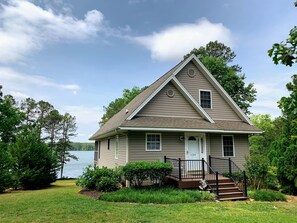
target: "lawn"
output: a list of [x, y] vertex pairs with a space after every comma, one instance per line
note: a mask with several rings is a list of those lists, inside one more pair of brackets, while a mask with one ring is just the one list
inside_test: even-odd
[[202, 202], [186, 204], [167, 204], [169, 205], [153, 204], [115, 203], [96, 200], [76, 193], [81, 189], [74, 185], [74, 181], [57, 181], [51, 188], [42, 190], [30, 191], [19, 191], [0, 195], [0, 223], [11, 222], [108, 222], [204, 222], [293, 222], [297, 222], [297, 217], [296, 213], [297, 207], [297, 201], [281, 202], [252, 202], [248, 201], [234, 202]]

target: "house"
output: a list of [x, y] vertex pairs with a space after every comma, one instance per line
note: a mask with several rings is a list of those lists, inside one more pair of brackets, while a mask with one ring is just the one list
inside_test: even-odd
[[[95, 164], [99, 166], [115, 167], [124, 165], [128, 162], [140, 160], [151, 161], [163, 161], [165, 156], [173, 160], [203, 160], [208, 163], [212, 162], [212, 167], [227, 172], [231, 167], [225, 164], [230, 159], [238, 168], [242, 168], [245, 161], [245, 156], [249, 155], [248, 135], [262, 132], [254, 126], [249, 119], [194, 54], [187, 59], [178, 64], [161, 77], [135, 98], [123, 109], [115, 115], [94, 134], [90, 139], [96, 141]], [[203, 165], [196, 163], [191, 164], [187, 163], [183, 167], [183, 171], [201, 169]], [[208, 160], [214, 156], [217, 160]]]

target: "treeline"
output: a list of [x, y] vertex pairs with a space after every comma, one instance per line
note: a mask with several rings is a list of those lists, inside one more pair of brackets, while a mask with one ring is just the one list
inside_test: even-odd
[[95, 147], [95, 144], [93, 143], [86, 143], [76, 142], [72, 142], [71, 145], [71, 150], [74, 151], [94, 151]]
[[49, 103], [45, 101], [36, 101], [32, 98], [28, 98], [20, 102], [16, 101], [11, 95], [7, 95], [2, 98], [0, 95], [0, 194], [7, 188], [37, 189], [45, 187], [57, 179], [57, 171], [61, 171], [61, 178], [63, 175], [64, 164], [72, 159], [78, 159], [73, 155], [68, 151], [71, 147], [71, 138], [76, 136], [76, 119], [68, 113], [62, 114]]

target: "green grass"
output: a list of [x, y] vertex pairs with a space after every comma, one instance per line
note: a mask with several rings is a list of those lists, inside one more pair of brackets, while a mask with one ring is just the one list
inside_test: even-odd
[[197, 190], [183, 190], [170, 187], [164, 187], [160, 188], [156, 187], [145, 187], [141, 188], [124, 188], [115, 192], [102, 194], [99, 198], [99, 200], [109, 201], [116, 202], [127, 202], [150, 203], [169, 204], [180, 203], [188, 203], [207, 200], [215, 200], [214, 194], [207, 192], [201, 192]]
[[234, 202], [204, 202], [181, 204], [146, 204], [124, 203], [116, 203], [97, 200], [78, 194], [80, 188], [75, 185], [74, 181], [57, 181], [53, 187], [44, 190], [28, 191], [19, 191], [0, 195], [0, 223], [13, 222], [40, 222], [44, 223], [51, 222], [129, 222], [140, 222], [144, 223], [153, 222], [244, 222], [254, 223], [255, 222], [297, 222], [297, 214], [296, 216], [297, 205], [297, 201], [281, 202], [252, 202], [248, 201]]
[[250, 197], [256, 200], [257, 201], [287, 201], [285, 195], [277, 191], [261, 190], [257, 190], [255, 191], [251, 191], [248, 193]]

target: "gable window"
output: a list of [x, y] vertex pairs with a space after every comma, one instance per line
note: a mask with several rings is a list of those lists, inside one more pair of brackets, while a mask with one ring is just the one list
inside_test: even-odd
[[107, 144], [107, 149], [110, 150], [110, 139], [108, 139]]
[[161, 134], [159, 133], [146, 133], [146, 151], [161, 151]]
[[117, 135], [115, 139], [115, 159], [118, 159], [119, 155], [119, 136]]
[[200, 104], [202, 108], [212, 108], [212, 98], [211, 91], [209, 90], [199, 90], [199, 92]]
[[226, 156], [234, 156], [234, 137], [232, 136], [222, 136], [222, 140], [223, 154], [224, 158]]

